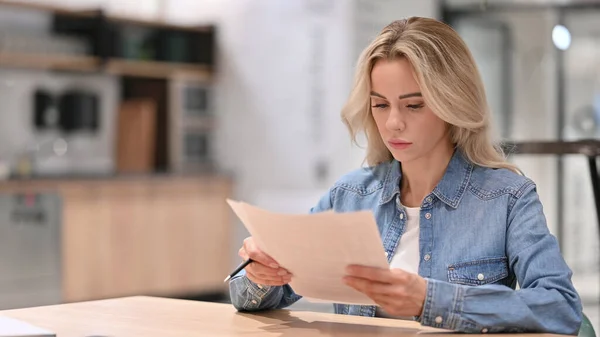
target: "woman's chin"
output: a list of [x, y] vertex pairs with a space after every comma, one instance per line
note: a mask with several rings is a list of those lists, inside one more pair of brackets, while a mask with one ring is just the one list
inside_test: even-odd
[[413, 154], [415, 153], [407, 153], [409, 152], [403, 150], [399, 151], [392, 148], [391, 153], [394, 159], [402, 163], [407, 163], [419, 157], [420, 156]]

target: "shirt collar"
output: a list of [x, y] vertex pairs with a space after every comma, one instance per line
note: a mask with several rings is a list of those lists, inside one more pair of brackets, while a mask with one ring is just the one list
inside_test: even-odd
[[[461, 152], [457, 150], [454, 153], [441, 180], [432, 192], [435, 196], [452, 208], [457, 208], [469, 182], [474, 166], [474, 165], [467, 160]], [[396, 160], [392, 160], [391, 164], [385, 178], [382, 195], [380, 201], [380, 205], [389, 202], [395, 197], [400, 194], [401, 168], [401, 163]]]

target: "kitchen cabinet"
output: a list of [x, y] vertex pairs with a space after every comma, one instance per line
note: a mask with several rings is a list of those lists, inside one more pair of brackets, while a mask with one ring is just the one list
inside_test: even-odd
[[5, 182], [0, 184], [0, 193], [54, 191], [62, 197], [61, 268], [62, 302], [68, 302], [137, 295], [179, 296], [207, 294], [225, 294], [226, 286], [222, 281], [230, 270], [231, 240], [231, 214], [225, 201], [231, 192], [231, 180], [225, 177], [209, 176], [171, 176], [82, 180]]

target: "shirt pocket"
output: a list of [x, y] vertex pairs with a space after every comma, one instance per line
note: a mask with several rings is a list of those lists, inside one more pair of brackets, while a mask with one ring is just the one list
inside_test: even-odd
[[469, 261], [448, 265], [448, 280], [452, 283], [467, 285], [482, 285], [494, 283], [507, 277], [508, 275], [507, 257], [500, 257], [496, 258], [488, 258]]

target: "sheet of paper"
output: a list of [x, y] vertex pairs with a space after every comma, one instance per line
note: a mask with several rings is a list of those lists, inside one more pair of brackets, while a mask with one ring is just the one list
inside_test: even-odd
[[331, 211], [313, 214], [294, 215], [273, 213], [244, 203], [227, 200], [230, 205], [253, 237], [259, 248], [271, 256], [294, 275], [290, 284], [296, 293], [310, 300], [327, 301], [348, 304], [374, 305], [374, 302], [365, 295], [345, 285], [342, 281], [346, 266], [354, 264], [384, 268], [389, 268], [381, 240], [373, 214], [369, 211], [342, 213], [335, 213]]
[[20, 320], [19, 320], [4, 316], [0, 316], [0, 337], [53, 337], [57, 335], [49, 331], [40, 328]]

